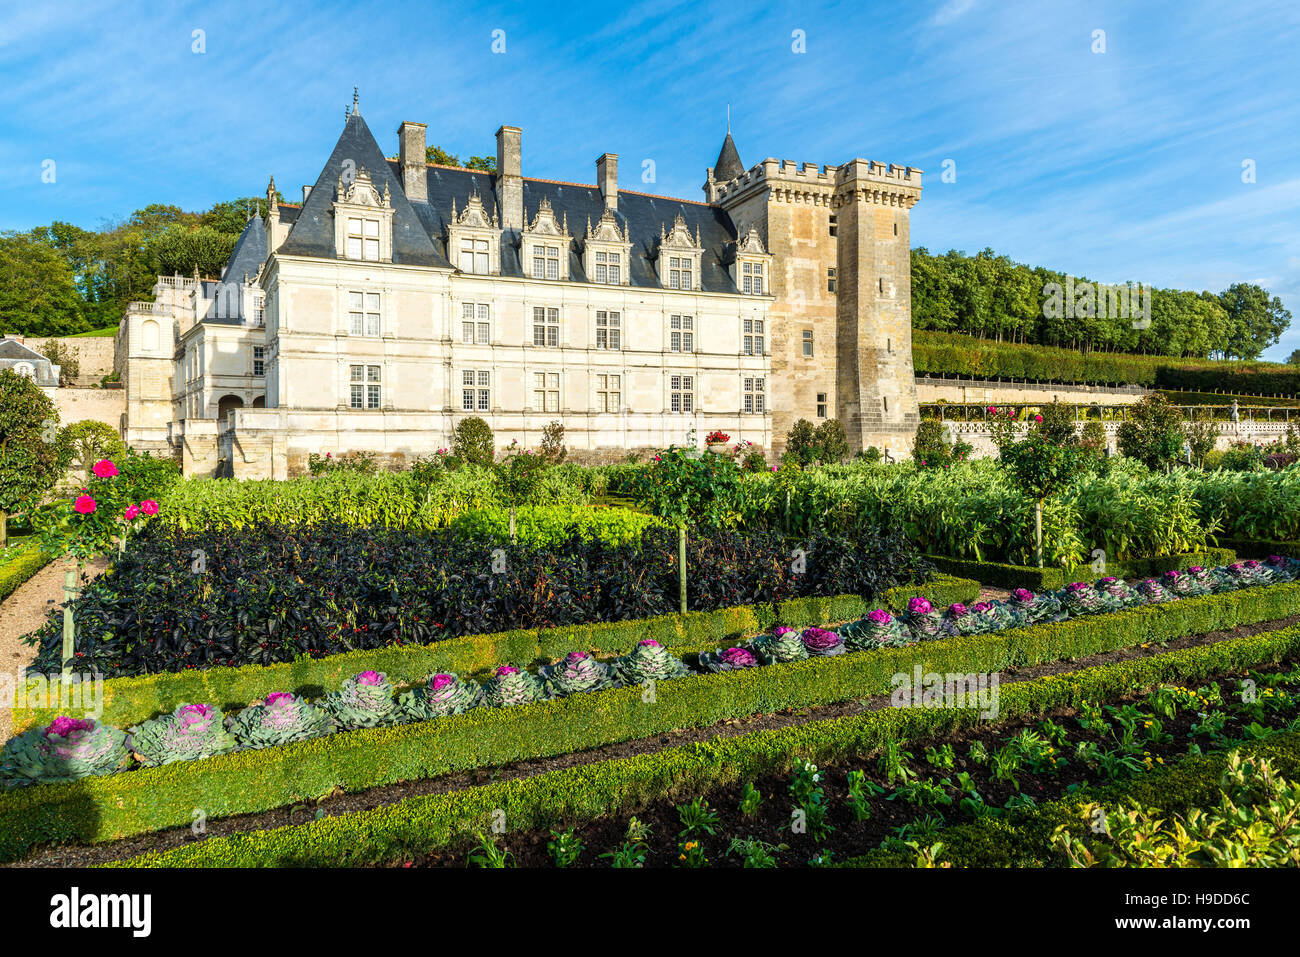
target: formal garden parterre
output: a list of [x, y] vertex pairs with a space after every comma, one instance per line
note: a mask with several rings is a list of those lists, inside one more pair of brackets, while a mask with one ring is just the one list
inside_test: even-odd
[[[1016, 862], [1053, 867], [1138, 860], [1133, 846], [1101, 845], [1070, 823], [1096, 801], [1114, 799], [1121, 840], [1152, 808], [1126, 804], [1166, 772], [1195, 782], [1205, 815], [1289, 800], [1300, 587], [1294, 544], [1300, 533], [1295, 470], [1163, 471], [1128, 457], [1106, 462], [1080, 443], [1053, 439], [1054, 410], [1042, 417], [1006, 420], [1002, 462], [964, 462], [957, 448], [933, 462], [821, 464], [835, 447], [833, 429], [771, 468], [740, 447], [709, 455], [674, 446], [642, 463], [581, 469], [517, 448], [496, 463], [449, 451], [402, 474], [382, 473], [363, 457], [317, 463], [311, 478], [261, 483], [180, 480], [151, 464], [97, 462], [83, 490], [24, 515], [36, 554], [113, 555], [112, 567], [29, 638], [36, 657], [0, 761], [0, 857], [9, 862], [52, 860], [201, 865], [395, 863], [568, 866], [921, 866], [983, 863], [991, 833], [1014, 832]], [[909, 676], [1004, 678], [993, 714], [890, 697]], [[1155, 738], [1130, 734], [1134, 708], [1146, 723], [1169, 695], [1223, 707], [1213, 729], [1180, 711]], [[59, 673], [100, 676], [97, 713], [69, 708]], [[1228, 860], [1212, 839], [1195, 848], [1178, 838], [1167, 859], [1188, 867]], [[197, 806], [219, 835], [181, 842]], [[283, 828], [271, 819], [306, 805], [325, 819]], [[1237, 680], [1267, 689], [1270, 711], [1241, 700]], [[1252, 862], [1286, 862], [1272, 837]], [[477, 783], [493, 767], [507, 775], [500, 784]]]

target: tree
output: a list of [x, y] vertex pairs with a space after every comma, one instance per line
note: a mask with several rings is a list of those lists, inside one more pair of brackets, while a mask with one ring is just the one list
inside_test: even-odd
[[463, 163], [457, 155], [450, 153], [435, 145], [426, 147], [426, 162], [441, 165], [488, 172], [496, 172], [496, 156], [471, 156], [467, 163]]
[[1038, 567], [1043, 567], [1042, 515], [1045, 500], [1067, 487], [1080, 468], [1084, 454], [1076, 443], [1059, 444], [1053, 441], [1049, 432], [1041, 428], [1044, 422], [1041, 418], [1022, 440], [1016, 441], [1020, 429], [1012, 412], [995, 413], [993, 424], [993, 438], [999, 450], [999, 460], [1020, 490], [1035, 500], [1035, 559]]
[[789, 457], [802, 466], [812, 465], [817, 456], [817, 438], [816, 429], [810, 421], [801, 418], [794, 423], [787, 435], [784, 455]]
[[1178, 410], [1160, 393], [1150, 393], [1129, 407], [1126, 420], [1120, 425], [1117, 435], [1118, 446], [1123, 455], [1137, 459], [1152, 469], [1167, 469], [1179, 458], [1185, 436], [1182, 417]]
[[835, 464], [842, 463], [849, 455], [850, 451], [846, 433], [839, 420], [832, 418], [825, 421], [817, 429], [814, 436], [818, 460], [824, 464]]
[[1270, 298], [1267, 290], [1257, 285], [1246, 283], [1236, 283], [1220, 294], [1219, 299], [1229, 318], [1231, 331], [1226, 347], [1227, 355], [1254, 360], [1267, 348], [1275, 344], [1281, 335], [1289, 326], [1292, 316], [1277, 296]]
[[1291, 353], [1287, 360], [1288, 364], [1300, 366], [1300, 348]]
[[912, 450], [912, 459], [920, 468], [943, 469], [965, 460], [973, 448], [970, 444], [960, 441], [951, 441], [944, 423], [936, 418], [923, 418], [919, 424], [914, 439]]
[[1210, 452], [1214, 450], [1218, 434], [1218, 430], [1211, 411], [1207, 409], [1196, 410], [1193, 416], [1184, 426], [1184, 436], [1188, 444], [1194, 462], [1202, 465]]
[[60, 336], [90, 330], [84, 319], [74, 275], [65, 258], [50, 244], [31, 235], [9, 232], [0, 235], [0, 332], [34, 336]]
[[458, 423], [453, 434], [453, 455], [462, 462], [491, 466], [494, 459], [494, 435], [488, 423], [480, 417], [471, 416]]
[[70, 466], [79, 472], [82, 484], [89, 484], [92, 477], [91, 469], [96, 462], [104, 459], [117, 460], [125, 456], [126, 447], [115, 428], [103, 422], [94, 420], [84, 420], [69, 425], [61, 431], [58, 438], [61, 456], [66, 466]]
[[60, 387], [69, 385], [78, 377], [80, 370], [78, 353], [59, 339], [55, 338], [47, 341], [40, 349], [41, 354], [53, 364], [60, 367], [58, 383]]
[[7, 544], [7, 518], [14, 511], [34, 509], [59, 478], [62, 470], [58, 440], [58, 413], [53, 403], [31, 379], [7, 369], [0, 372], [0, 550]]
[[559, 420], [552, 422], [545, 427], [539, 451], [548, 464], [560, 464], [567, 457], [567, 449], [564, 443], [565, 428]]

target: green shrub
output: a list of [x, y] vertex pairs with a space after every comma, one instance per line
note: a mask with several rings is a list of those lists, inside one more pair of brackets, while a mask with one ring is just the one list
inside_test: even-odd
[[1154, 393], [1145, 396], [1128, 408], [1126, 420], [1120, 424], [1117, 435], [1119, 450], [1124, 455], [1138, 460], [1153, 470], [1162, 470], [1172, 465], [1180, 456], [1184, 439], [1182, 414], [1160, 394]]
[[814, 437], [817, 448], [817, 460], [824, 464], [839, 464], [849, 457], [850, 450], [845, 429], [838, 419], [831, 418], [822, 423], [817, 429]]
[[784, 455], [801, 465], [810, 465], [817, 459], [818, 449], [817, 432], [813, 424], [807, 420], [801, 418], [794, 423], [787, 435]]
[[453, 435], [453, 445], [452, 454], [462, 462], [486, 466], [492, 465], [494, 458], [494, 435], [488, 423], [480, 417], [470, 416], [460, 421], [455, 428]]

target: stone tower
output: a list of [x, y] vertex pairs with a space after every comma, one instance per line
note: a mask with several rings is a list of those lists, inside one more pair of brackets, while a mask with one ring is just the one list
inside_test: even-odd
[[725, 208], [741, 236], [753, 225], [775, 260], [767, 291], [774, 297], [768, 338], [772, 375], [769, 387], [776, 451], [781, 450], [790, 427], [801, 417], [817, 424], [833, 416], [842, 422], [854, 451], [872, 445], [899, 458], [908, 453], [919, 418], [911, 351], [909, 212], [921, 192], [921, 170], [858, 160], [836, 167], [767, 159], [745, 171], [729, 132], [715, 167], [706, 171], [705, 198]]

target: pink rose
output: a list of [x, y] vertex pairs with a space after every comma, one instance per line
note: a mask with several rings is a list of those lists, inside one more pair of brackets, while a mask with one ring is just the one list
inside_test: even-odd
[[142, 501], [139, 506], [142, 513], [148, 516], [153, 516], [159, 513], [159, 506], [157, 502], [150, 499]]
[[1044, 420], [1043, 419], [1041, 415], [1035, 415], [1034, 418], [1035, 422], [1040, 423]]
[[134, 505], [130, 505], [124, 512], [124, 519], [127, 521], [133, 521], [139, 516], [140, 510], [138, 506]]
[[97, 461], [92, 467], [93, 474], [101, 478], [109, 478], [117, 476], [119, 472], [115, 465], [108, 459]]
[[96, 502], [91, 496], [83, 494], [76, 499], [74, 505], [74, 509], [77, 513], [85, 515], [91, 514], [96, 510], [97, 506]]

